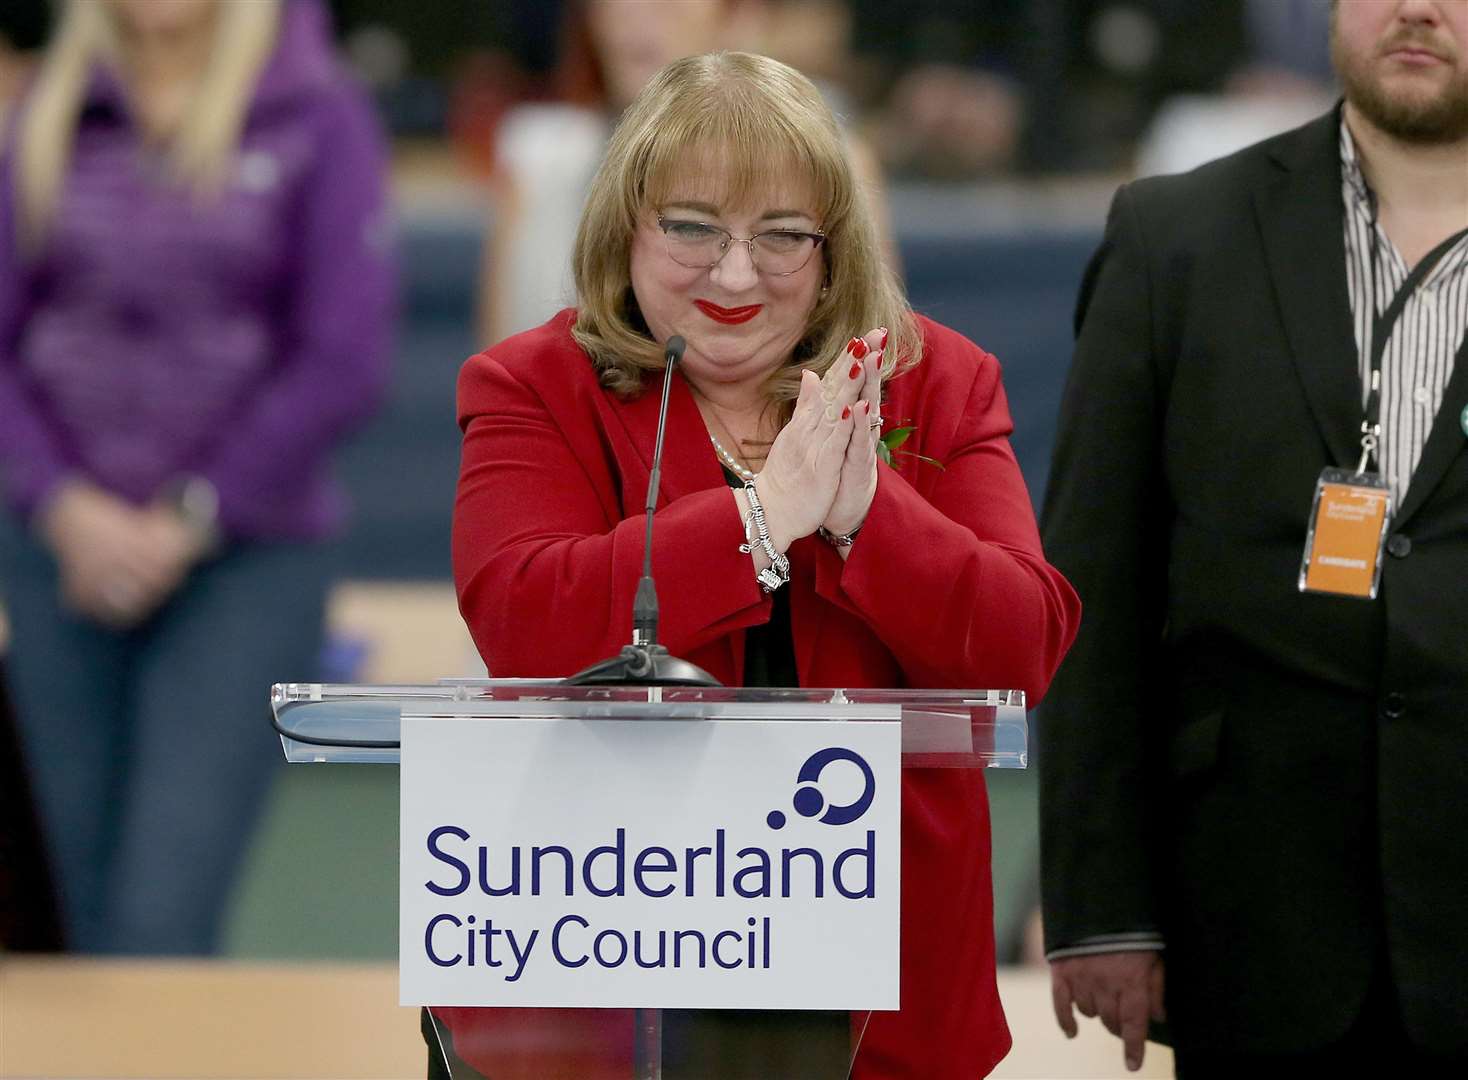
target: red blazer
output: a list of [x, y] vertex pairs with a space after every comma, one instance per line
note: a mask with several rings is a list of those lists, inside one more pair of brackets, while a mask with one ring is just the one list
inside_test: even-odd
[[[896, 469], [881, 464], [874, 504], [847, 561], [815, 536], [791, 545], [790, 603], [801, 686], [1019, 688], [1037, 702], [1076, 632], [1080, 605], [1070, 585], [1044, 560], [1029, 498], [1006, 438], [1012, 429], [996, 359], [950, 329], [923, 319], [924, 361], [883, 388], [887, 425], [917, 425], [905, 448], [938, 460], [942, 468], [899, 454]], [[460, 376], [458, 409], [464, 440], [453, 532], [453, 564], [461, 611], [492, 675], [559, 677], [614, 653], [630, 639], [633, 593], [641, 570], [645, 500], [659, 407], [658, 382], [630, 401], [603, 390], [588, 359], [570, 335], [575, 311], [566, 310], [538, 329], [513, 337], [468, 361]], [[976, 1077], [987, 1073], [1011, 1045], [995, 984], [988, 807], [981, 771], [930, 769], [903, 772], [901, 1011], [872, 1014], [862, 1039], [856, 1077]], [[675, 378], [669, 409], [653, 555], [661, 609], [660, 641], [730, 686], [739, 683], [746, 628], [768, 620], [772, 603], [757, 584], [743, 541], [743, 524], [688, 386]]]

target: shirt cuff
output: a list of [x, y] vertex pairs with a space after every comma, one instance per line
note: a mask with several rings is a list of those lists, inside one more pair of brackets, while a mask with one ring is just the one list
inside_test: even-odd
[[1164, 951], [1165, 945], [1162, 935], [1153, 931], [1097, 935], [1085, 938], [1071, 944], [1048, 951], [1045, 957], [1047, 962], [1070, 957], [1132, 951]]

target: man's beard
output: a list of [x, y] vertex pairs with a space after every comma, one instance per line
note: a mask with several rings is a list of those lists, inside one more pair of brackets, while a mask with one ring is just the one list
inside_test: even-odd
[[[1468, 75], [1459, 72], [1436, 96], [1428, 98], [1407, 94], [1392, 95], [1377, 77], [1371, 66], [1372, 58], [1359, 58], [1347, 54], [1333, 34], [1331, 42], [1332, 59], [1343, 86], [1345, 98], [1368, 120], [1385, 133], [1405, 142], [1424, 145], [1446, 144], [1468, 138]], [[1392, 43], [1392, 49], [1409, 43], [1404, 41]]]

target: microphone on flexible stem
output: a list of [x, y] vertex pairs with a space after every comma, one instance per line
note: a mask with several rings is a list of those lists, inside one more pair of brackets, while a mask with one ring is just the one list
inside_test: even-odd
[[717, 679], [690, 662], [674, 657], [656, 640], [659, 615], [657, 594], [652, 572], [652, 541], [655, 504], [659, 488], [666, 422], [673, 372], [685, 349], [685, 341], [680, 335], [668, 338], [665, 353], [665, 372], [654, 451], [645, 508], [646, 519], [643, 570], [634, 598], [632, 643], [623, 647], [617, 656], [601, 661], [567, 678], [565, 682], [571, 685], [721, 686]]

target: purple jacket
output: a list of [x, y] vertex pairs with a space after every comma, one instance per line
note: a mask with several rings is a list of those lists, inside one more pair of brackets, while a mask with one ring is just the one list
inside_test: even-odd
[[383, 138], [367, 100], [334, 61], [323, 8], [316, 0], [292, 0], [284, 6], [279, 42], [261, 78], [224, 191], [209, 203], [163, 178], [160, 161], [141, 142], [116, 78], [99, 69], [88, 92], [54, 226], [39, 257], [24, 260], [17, 250], [13, 168], [15, 125], [0, 164], [0, 476], [9, 505], [24, 518], [32, 513], [66, 474], [77, 474], [137, 503], [147, 502], [181, 474], [203, 475], [220, 493], [220, 524], [229, 535], [252, 538], [316, 538], [337, 527], [346, 507], [327, 464], [332, 448], [376, 407], [385, 388], [395, 289]]

